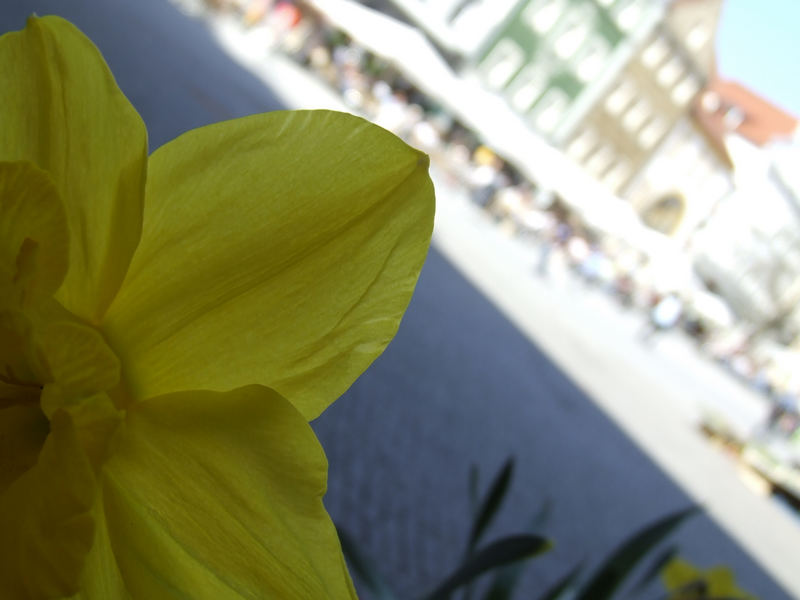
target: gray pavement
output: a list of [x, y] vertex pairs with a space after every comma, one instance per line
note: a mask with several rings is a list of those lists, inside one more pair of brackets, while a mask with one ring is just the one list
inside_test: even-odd
[[676, 332], [665, 334], [652, 345], [643, 345], [637, 335], [642, 325], [642, 315], [621, 309], [611, 299], [597, 290], [591, 290], [563, 272], [560, 280], [543, 281], [531, 275], [535, 252], [521, 242], [507, 239], [464, 199], [454, 195], [441, 208], [436, 244], [459, 267], [532, 342], [539, 344], [558, 365], [579, 385], [618, 427], [693, 499], [703, 505], [712, 519], [797, 596], [800, 572], [795, 550], [800, 544], [800, 519], [771, 499], [759, 495], [746, 485], [749, 479], [733, 459], [708, 443], [698, 431], [701, 418], [709, 414], [723, 416], [740, 435], [746, 435], [762, 425], [767, 411], [767, 401], [703, 356], [688, 338]]
[[[467, 474], [470, 463], [479, 464], [486, 479], [509, 454], [517, 457], [517, 473], [507, 506], [492, 535], [519, 529], [546, 501], [551, 503], [550, 515], [542, 530], [558, 542], [554, 551], [531, 564], [522, 583], [529, 598], [583, 558], [590, 566], [630, 532], [660, 516], [697, 500], [708, 512], [686, 524], [675, 537], [687, 558], [705, 566], [724, 563], [734, 567], [742, 586], [767, 600], [800, 597], [800, 570], [795, 559], [800, 538], [797, 521], [777, 505], [752, 493], [738, 478], [735, 465], [696, 435], [694, 419], [709, 396], [740, 396], [740, 389], [691, 355], [683, 340], [668, 336], [646, 351], [635, 344], [636, 320], [595, 294], [582, 292], [567, 276], [549, 284], [532, 276], [534, 257], [525, 247], [503, 237], [456, 192], [440, 186], [436, 239], [405, 320], [389, 349], [314, 426], [330, 458], [330, 483], [326, 502], [334, 519], [352, 532], [404, 596], [418, 595], [455, 563], [467, 538]], [[225, 36], [185, 17], [162, 0], [5, 1], [0, 7], [0, 30], [20, 28], [27, 12], [56, 12], [74, 20], [101, 47], [124, 90], [147, 122], [153, 148], [192, 126], [273, 108], [300, 95], [306, 107], [335, 101], [331, 94], [279, 58], [258, 57], [255, 74], [228, 58], [215, 43]], [[755, 404], [742, 400], [745, 426]]]

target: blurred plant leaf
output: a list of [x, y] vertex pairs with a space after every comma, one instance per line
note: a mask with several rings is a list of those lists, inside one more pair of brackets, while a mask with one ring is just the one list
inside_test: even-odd
[[[527, 563], [526, 559], [498, 569], [488, 591], [484, 596], [484, 600], [505, 600], [510, 599], [517, 584]], [[550, 516], [552, 509], [552, 500], [546, 499], [538, 511], [532, 518], [526, 531], [533, 533], [541, 528]]]
[[651, 566], [642, 576], [632, 589], [632, 592], [640, 592], [661, 574], [663, 568], [675, 558], [678, 554], [678, 547], [674, 545], [669, 547], [662, 551], [654, 561]]
[[699, 507], [693, 506], [669, 515], [642, 529], [626, 540], [610, 555], [576, 597], [576, 600], [610, 600], [616, 589], [648, 552], [674, 530], [681, 522], [698, 511]]
[[358, 550], [356, 545], [352, 538], [341, 527], [337, 526], [337, 532], [339, 537], [343, 552], [348, 564], [354, 573], [364, 584], [371, 593], [375, 600], [395, 600], [396, 598], [390, 587], [386, 583], [376, 566]]
[[552, 547], [550, 540], [539, 536], [531, 535], [517, 535], [503, 538], [474, 553], [470, 556], [430, 594], [424, 598], [428, 600], [446, 600], [452, 592], [490, 570], [543, 553]]
[[577, 581], [583, 569], [583, 565], [579, 564], [557, 581], [550, 589], [540, 596], [538, 600], [564, 600], [573, 596]]
[[507, 492], [513, 475], [514, 461], [513, 457], [509, 457], [494, 479], [490, 488], [476, 512], [468, 544], [467, 554], [471, 554], [480, 538], [498, 511]]

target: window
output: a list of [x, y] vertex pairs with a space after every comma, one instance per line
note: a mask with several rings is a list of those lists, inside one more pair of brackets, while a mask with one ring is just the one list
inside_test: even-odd
[[659, 117], [655, 117], [642, 129], [637, 138], [639, 143], [643, 148], [648, 149], [654, 146], [659, 140], [665, 132], [667, 128], [665, 121]]
[[581, 50], [576, 58], [576, 74], [580, 80], [587, 82], [592, 80], [598, 76], [602, 70], [609, 53], [609, 44], [604, 38], [597, 36], [592, 36]]
[[629, 131], [632, 132], [636, 131], [650, 116], [650, 108], [648, 102], [642, 99], [641, 99], [628, 109], [624, 115], [622, 121], [623, 126]]
[[570, 142], [567, 148], [567, 152], [570, 157], [577, 161], [581, 161], [594, 147], [598, 140], [597, 134], [591, 129], [585, 129]]
[[607, 97], [604, 104], [606, 110], [613, 116], [620, 114], [632, 99], [635, 93], [635, 88], [631, 82], [627, 80], [622, 80], [617, 86]]
[[539, 0], [531, 3], [526, 10], [525, 17], [531, 27], [540, 34], [544, 34], [552, 28], [558, 20], [564, 9], [566, 4], [565, 0]]
[[619, 28], [625, 31], [630, 31], [638, 24], [643, 14], [642, 6], [640, 0], [618, 0], [613, 10], [614, 18]]
[[450, 0], [430, 0], [428, 15], [431, 20], [443, 20], [449, 24], [452, 31], [471, 48], [480, 45], [487, 33], [494, 28], [510, 9], [516, 4], [518, 0], [458, 0], [454, 2]]
[[654, 68], [663, 61], [669, 51], [669, 45], [663, 37], [659, 36], [649, 44], [642, 54], [641, 59], [644, 65], [650, 68]]
[[675, 195], [668, 195], [659, 199], [647, 206], [643, 212], [642, 219], [646, 225], [667, 235], [672, 235], [678, 228], [682, 221], [685, 210], [685, 202], [683, 197]]
[[549, 76], [547, 69], [540, 65], [533, 64], [525, 67], [513, 81], [509, 88], [511, 105], [520, 113], [526, 113], [541, 94], [545, 88], [547, 84]]
[[745, 115], [741, 108], [737, 106], [731, 106], [726, 112], [723, 118], [724, 125], [731, 130], [738, 128], [745, 120]]
[[688, 47], [695, 52], [701, 49], [710, 38], [710, 31], [708, 26], [703, 23], [697, 23], [692, 28], [687, 35], [686, 42]]
[[629, 177], [631, 172], [630, 164], [625, 160], [623, 159], [619, 161], [609, 170], [607, 172], [603, 178], [603, 182], [615, 193], [619, 192], [621, 187]]
[[703, 93], [701, 100], [701, 104], [703, 108], [706, 112], [713, 113], [720, 109], [721, 105], [721, 101], [719, 95], [715, 92], [710, 90]]
[[549, 133], [554, 130], [567, 107], [568, 99], [566, 92], [559, 88], [550, 88], [543, 97], [537, 104], [534, 110], [533, 121], [536, 128], [545, 133]]
[[481, 69], [484, 73], [486, 80], [490, 87], [497, 89], [503, 88], [517, 70], [521, 64], [523, 59], [523, 52], [521, 48], [510, 39], [506, 38], [499, 41], [495, 47], [481, 65]]
[[682, 80], [673, 90], [671, 96], [675, 103], [682, 106], [686, 104], [695, 94], [699, 88], [699, 84], [694, 76], [690, 75]]
[[578, 49], [583, 43], [590, 31], [594, 16], [594, 12], [591, 5], [586, 4], [569, 12], [564, 18], [558, 28], [553, 46], [556, 54], [561, 58], [566, 60], [575, 54]]
[[593, 153], [586, 164], [586, 168], [594, 177], [599, 177], [614, 160], [615, 158], [615, 153], [609, 144], [604, 144]]
[[675, 56], [658, 70], [657, 77], [658, 82], [664, 87], [668, 87], [672, 85], [676, 82], [683, 72], [683, 66], [679, 57]]

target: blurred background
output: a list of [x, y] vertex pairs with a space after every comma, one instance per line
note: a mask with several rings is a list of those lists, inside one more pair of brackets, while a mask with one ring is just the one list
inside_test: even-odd
[[469, 473], [476, 466], [482, 490], [507, 457], [516, 460], [513, 484], [491, 536], [520, 531], [538, 514], [538, 531], [555, 540], [556, 548], [526, 568], [518, 597], [534, 598], [580, 562], [590, 570], [622, 540], [662, 515], [696, 502], [705, 509], [673, 536], [681, 555], [700, 567], [728, 564], [742, 587], [764, 599], [800, 597], [800, 414], [800, 183], [798, 2], [743, 0], [244, 0], [40, 1], [12, 0], [0, 8], [0, 31], [19, 29], [31, 12], [69, 17], [95, 41], [148, 126], [152, 149], [193, 126], [280, 107], [346, 110], [373, 120], [429, 154], [438, 201], [434, 242], [416, 294], [394, 343], [350, 391], [313, 424], [330, 459], [328, 510], [404, 598], [427, 591], [462, 559], [470, 528]]

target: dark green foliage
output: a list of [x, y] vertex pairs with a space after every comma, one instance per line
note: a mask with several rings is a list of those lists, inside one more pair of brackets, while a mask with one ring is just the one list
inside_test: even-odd
[[[508, 491], [513, 474], [514, 463], [513, 458], [509, 458], [498, 473], [495, 478], [488, 492], [481, 503], [476, 512], [469, 538], [467, 551], [468, 555], [474, 549], [482, 535], [497, 513]], [[477, 473], [474, 478], [477, 488]]]
[[547, 591], [537, 600], [562, 600], [570, 598], [574, 595], [574, 591], [582, 570], [582, 565], [578, 565], [568, 572], [560, 579]]
[[452, 592], [490, 570], [543, 553], [550, 549], [552, 545], [550, 541], [543, 537], [531, 535], [518, 535], [501, 539], [476, 552], [469, 557], [430, 594], [424, 600], [446, 600]]
[[633, 588], [632, 591], [635, 592], [641, 591], [655, 579], [659, 576], [662, 569], [674, 558], [678, 555], [678, 548], [675, 546], [670, 546], [661, 552], [648, 569]]
[[667, 516], [644, 528], [626, 540], [602, 564], [594, 575], [577, 596], [575, 600], [604, 600], [611, 599], [619, 586], [629, 574], [649, 552], [689, 516], [693, 515], [698, 511], [698, 507], [690, 507]]
[[[489, 589], [483, 597], [483, 600], [510, 600], [527, 563], [526, 561], [520, 561], [518, 562], [498, 569], [491, 584]], [[530, 524], [526, 531], [531, 533], [541, 528], [548, 519], [552, 509], [552, 501], [546, 500], [531, 520]]]
[[[547, 519], [553, 503], [546, 501], [534, 516], [523, 534], [507, 536], [476, 551], [477, 546], [498, 513], [509, 490], [514, 470], [514, 458], [509, 458], [495, 476], [485, 495], [481, 498], [479, 490], [479, 472], [475, 465], [470, 468], [468, 489], [472, 521], [465, 554], [459, 566], [439, 583], [423, 600], [447, 600], [457, 590], [464, 588], [464, 600], [470, 597], [469, 583], [494, 570], [495, 576], [481, 600], [511, 600], [527, 561], [549, 550], [553, 546], [551, 541], [534, 533]], [[691, 507], [669, 515], [643, 528], [628, 538], [604, 560], [585, 584], [579, 585], [584, 565], [578, 565], [564, 575], [537, 600], [611, 600], [622, 584], [647, 555], [686, 519], [698, 511], [698, 507]], [[343, 552], [354, 575], [362, 582], [375, 600], [395, 600], [395, 595], [372, 562], [361, 555], [346, 532], [338, 529]], [[678, 553], [674, 545], [660, 554], [634, 587], [632, 591], [642, 591], [657, 577], [662, 569]]]

